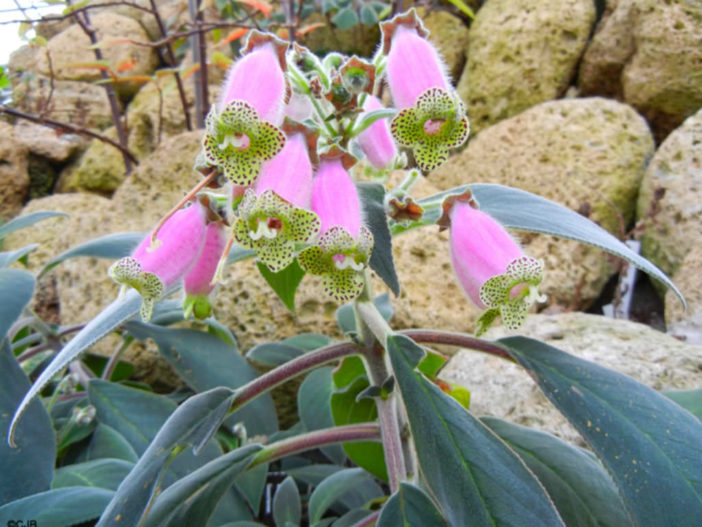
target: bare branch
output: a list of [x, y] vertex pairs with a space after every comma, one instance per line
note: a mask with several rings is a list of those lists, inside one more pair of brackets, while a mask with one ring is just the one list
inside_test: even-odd
[[77, 126], [72, 124], [59, 121], [46, 117], [27, 113], [4, 105], [0, 105], [0, 112], [5, 114], [24, 119], [29, 121], [78, 134], [88, 136], [106, 143], [118, 149], [124, 156], [128, 157], [131, 163], [138, 164], [138, 160], [128, 149], [112, 139], [83, 127]]

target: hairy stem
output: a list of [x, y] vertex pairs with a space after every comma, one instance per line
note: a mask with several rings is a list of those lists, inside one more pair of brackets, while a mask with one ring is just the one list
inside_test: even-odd
[[313, 368], [353, 354], [358, 354], [360, 350], [356, 345], [350, 342], [345, 342], [324, 347], [304, 354], [283, 364], [253, 380], [238, 389], [230, 411], [234, 411], [259, 395], [274, 388], [284, 382]]
[[398, 332], [419, 343], [434, 344], [442, 344], [462, 347], [480, 351], [497, 356], [510, 361], [515, 362], [511, 355], [502, 347], [489, 341], [477, 338], [466, 334], [432, 330], [413, 329]]
[[264, 447], [253, 459], [249, 469], [261, 464], [269, 462], [290, 455], [337, 443], [364, 441], [380, 441], [380, 432], [378, 426], [374, 422], [365, 424], [355, 424], [313, 431], [279, 441]]
[[[354, 302], [354, 308], [359, 334], [363, 347], [362, 355], [369, 378], [371, 386], [381, 387], [392, 377], [392, 372], [384, 346], [387, 335], [393, 333], [373, 302], [369, 274], [367, 271], [364, 290]], [[390, 488], [392, 492], [397, 491], [401, 482], [407, 479], [407, 466], [405, 461], [399, 416], [398, 399], [397, 390], [374, 398], [377, 410]]]

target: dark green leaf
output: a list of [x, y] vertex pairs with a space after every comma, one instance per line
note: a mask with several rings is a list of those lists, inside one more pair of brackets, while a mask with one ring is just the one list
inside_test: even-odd
[[[489, 214], [506, 227], [524, 231], [540, 233], [578, 241], [585, 244], [594, 246], [624, 259], [663, 283], [673, 291], [685, 306], [685, 301], [681, 293], [667, 276], [656, 266], [630, 249], [615, 237], [582, 215], [554, 202], [522, 190], [495, 184], [480, 184], [476, 183], [455, 188], [417, 201], [423, 208], [432, 203], [439, 203], [448, 196], [462, 193], [469, 188], [483, 211]], [[426, 212], [421, 221], [405, 226], [398, 224], [393, 225], [393, 233], [397, 234], [417, 226], [434, 224], [439, 218], [441, 207], [435, 207]]]
[[12, 325], [22, 313], [23, 310], [30, 300], [34, 291], [35, 280], [31, 273], [18, 269], [8, 269], [4, 268], [0, 270], [0, 297], [2, 300], [0, 303], [0, 341], [4, 337]]
[[[357, 401], [358, 394], [370, 386], [360, 357], [347, 357], [334, 372], [333, 378], [335, 389], [331, 397], [331, 408], [334, 422], [336, 426], [366, 422], [374, 422], [377, 418], [377, 410], [374, 400], [365, 398]], [[383, 480], [387, 482], [387, 472], [382, 444], [375, 442], [360, 442], [356, 443], [346, 443], [342, 445], [349, 458], [361, 467]]]
[[392, 249], [392, 241], [384, 205], [385, 190], [382, 185], [375, 183], [359, 183], [357, 186], [362, 205], [367, 226], [373, 234], [374, 242], [373, 250], [369, 264], [372, 268], [397, 297], [400, 293], [400, 287], [394, 264]]
[[123, 436], [113, 428], [103, 423], [98, 423], [90, 442], [86, 450], [86, 459], [93, 460], [103, 458], [111, 458], [120, 459], [134, 463], [138, 460], [138, 456], [136, 452]]
[[[180, 477], [192, 472], [196, 468], [213, 459], [218, 458], [218, 454], [211, 455], [206, 449], [199, 457], [196, 463], [187, 463], [190, 452], [182, 454], [172, 460], [173, 455], [187, 446], [191, 435], [198, 430], [211, 413], [219, 409], [223, 401], [232, 398], [231, 389], [217, 388], [190, 398], [172, 412], [154, 438], [148, 443], [148, 437], [137, 437], [144, 432], [134, 430], [130, 435], [135, 437], [141, 447], [140, 441], [146, 440], [148, 445], [133, 469], [123, 481], [98, 523], [98, 527], [130, 525], [137, 525], [151, 497], [159, 475], [168, 463], [175, 471], [178, 465]], [[91, 399], [98, 399], [105, 408], [103, 414], [112, 415], [113, 421], [118, 421], [117, 426], [112, 425], [119, 431], [126, 426], [137, 427], [136, 423], [145, 421], [133, 415], [143, 411], [142, 406], [129, 404], [123, 400], [125, 395], [133, 400], [138, 399], [134, 394], [110, 392], [109, 387], [127, 389], [102, 381], [92, 381], [90, 387]], [[103, 420], [100, 409], [97, 404], [93, 403], [98, 410], [98, 417]], [[153, 426], [153, 418], [146, 421], [146, 426]], [[142, 402], [155, 406], [153, 401], [142, 399]]]
[[54, 473], [54, 464], [56, 449], [53, 430], [51, 421], [41, 401], [35, 400], [28, 408], [25, 419], [20, 423], [15, 438], [18, 448], [11, 448], [6, 441], [10, 418], [20, 400], [30, 385], [29, 381], [10, 350], [7, 339], [1, 339], [0, 344], [0, 373], [2, 377], [0, 384], [0, 461], [2, 468], [0, 472], [0, 505], [49, 489]]
[[[343, 305], [337, 309], [336, 317], [339, 327], [345, 334], [354, 333], [356, 330], [356, 322], [352, 304], [348, 303]], [[394, 309], [391, 304], [389, 298], [389, 294], [384, 293], [375, 297], [374, 302], [376, 306], [385, 320], [389, 321], [394, 313]]]
[[[96, 379], [90, 382], [88, 391], [91, 403], [96, 407], [98, 421], [111, 427], [125, 437], [137, 454], [142, 455], [148, 448], [152, 440], [176, 409], [176, 405], [166, 397]], [[201, 455], [195, 456], [189, 450], [183, 453], [169, 465], [165, 482], [167, 484], [220, 454], [220, 449], [213, 444], [209, 444]], [[204, 423], [221, 408], [209, 408], [198, 420], [198, 426]], [[190, 436], [182, 440], [189, 444], [199, 443], [200, 438]], [[195, 425], [193, 430], [200, 430]], [[195, 434], [191, 429], [190, 434]]]
[[308, 485], [316, 486], [329, 476], [343, 469], [343, 466], [328, 464], [312, 464], [285, 470], [288, 474], [297, 480]]
[[439, 512], [429, 497], [419, 488], [407, 482], [402, 482], [398, 491], [392, 495], [383, 508], [376, 524], [377, 527], [393, 527], [397, 526], [416, 527], [450, 527], [446, 521]]
[[702, 389], [696, 389], [694, 390], [674, 390], [661, 392], [667, 397], [671, 399], [694, 415], [699, 419], [702, 420]]
[[56, 256], [47, 262], [39, 273], [41, 275], [45, 274], [64, 261], [68, 259], [82, 256], [85, 257], [91, 257], [113, 259], [118, 259], [130, 255], [139, 243], [143, 240], [145, 235], [142, 233], [115, 233], [91, 240], [78, 245]]
[[[250, 464], [252, 455], [262, 446], [251, 444], [231, 452], [211, 461], [194, 472], [179, 480], [169, 487], [157, 497], [147, 517], [145, 525], [150, 527], [163, 526], [171, 526], [204, 525], [221, 499], [237, 478]], [[250, 517], [238, 519], [253, 519]]]
[[38, 247], [38, 244], [35, 243], [19, 249], [12, 251], [0, 252], [0, 268], [7, 267], [16, 262], [21, 260]]
[[358, 508], [379, 497], [383, 494], [380, 488], [366, 471], [360, 468], [341, 469], [323, 480], [314, 490], [310, 498], [308, 506], [310, 525], [314, 525], [321, 520], [326, 511], [336, 503], [342, 505], [347, 509]]
[[256, 263], [261, 274], [288, 309], [293, 312], [295, 311], [294, 299], [296, 291], [306, 273], [300, 266], [296, 260], [295, 260], [284, 269], [276, 273], [272, 272], [261, 262]]
[[543, 432], [505, 422], [495, 418], [485, 418], [481, 420], [503, 439], [522, 459], [543, 485], [551, 497], [561, 516], [569, 527], [624, 527], [633, 525], [630, 520], [613, 481], [604, 468], [592, 454]]
[[357, 14], [354, 9], [350, 8], [345, 8], [338, 11], [331, 19], [334, 25], [339, 29], [344, 30], [353, 27], [359, 23], [359, 19]]
[[337, 4], [336, 4], [335, 0], [323, 0], [322, 5], [322, 13], [325, 14], [337, 8]]
[[[209, 334], [197, 330], [168, 328], [135, 322], [130, 322], [126, 326], [131, 334], [141, 340], [152, 338], [158, 346], [160, 352], [169, 362], [190, 387], [199, 392], [219, 386], [237, 388], [257, 377], [256, 373], [239, 353], [237, 348]], [[277, 418], [270, 394], [264, 394], [235, 412], [227, 418], [227, 422], [243, 422], [249, 434], [269, 434], [277, 431]]]
[[[309, 431], [333, 427], [334, 423], [330, 403], [331, 395], [333, 390], [332, 375], [333, 367], [322, 367], [309, 373], [299, 388], [297, 396], [297, 406], [300, 419]], [[343, 464], [346, 457], [341, 445], [330, 445], [320, 449], [332, 461], [338, 464]]]
[[349, 511], [339, 518], [332, 522], [332, 527], [355, 527], [363, 520], [373, 513], [372, 511], [367, 509], [362, 508], [358, 508]]
[[537, 480], [518, 457], [493, 433], [454, 400], [412, 368], [419, 348], [410, 338], [398, 334], [387, 338], [388, 351], [405, 406], [422, 473], [432, 493], [440, 504], [444, 514], [450, 525], [461, 525], [470, 517], [474, 526], [513, 525], [563, 526], [562, 522], [549, 498]]
[[52, 484], [52, 489], [75, 486], [96, 487], [112, 490], [116, 490], [119, 485], [133, 467], [134, 463], [118, 459], [104, 458], [70, 465], [57, 469]]
[[360, 20], [362, 24], [369, 26], [373, 26], [378, 23], [378, 17], [375, 10], [369, 5], [362, 5], [360, 12]]
[[269, 465], [266, 462], [246, 471], [237, 478], [235, 484], [240, 493], [245, 499], [250, 509], [257, 515], [260, 509], [261, 501], [267, 481]]
[[287, 477], [278, 487], [274, 496], [273, 503], [273, 517], [277, 527], [285, 527], [289, 524], [296, 526], [300, 524], [301, 518], [301, 498], [296, 483], [292, 477]]
[[9, 234], [16, 231], [30, 226], [36, 223], [49, 218], [61, 216], [68, 217], [69, 215], [61, 212], [37, 211], [32, 213], [20, 216], [19, 216], [0, 226], [0, 240]]
[[673, 525], [680, 527], [698, 525], [702, 512], [702, 423], [691, 414], [662, 395], [626, 376], [573, 356], [541, 342], [523, 337], [514, 337], [499, 341], [535, 378], [544, 393], [586, 439], [611, 474], [636, 524], [641, 525]]
[[[3, 527], [6, 520], [25, 520], [24, 525], [28, 525], [28, 520], [35, 520], [37, 527], [70, 527], [74, 525], [92, 520], [100, 516], [113, 495], [113, 491], [105, 489], [90, 487], [67, 487], [39, 493], [12, 502], [0, 507], [0, 517], [3, 521]], [[11, 521], [6, 525], [12, 525]]]
[[93, 420], [88, 423], [83, 423], [79, 422], [76, 416], [71, 416], [60, 428], [57, 433], [57, 455], [61, 456], [65, 449], [71, 445], [79, 442], [91, 435], [96, 425], [95, 421]]

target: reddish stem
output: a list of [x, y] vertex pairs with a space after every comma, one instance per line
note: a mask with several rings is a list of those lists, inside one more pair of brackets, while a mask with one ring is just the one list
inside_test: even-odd
[[503, 348], [498, 345], [488, 341], [460, 333], [456, 333], [432, 330], [413, 329], [398, 332], [419, 343], [434, 344], [443, 344], [473, 349], [497, 356], [515, 363], [514, 358]]

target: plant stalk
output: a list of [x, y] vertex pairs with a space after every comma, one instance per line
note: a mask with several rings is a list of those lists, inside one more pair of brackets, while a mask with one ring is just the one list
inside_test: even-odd
[[239, 388], [230, 408], [231, 413], [256, 397], [292, 378], [308, 371], [313, 368], [341, 358], [359, 353], [359, 348], [355, 343], [345, 342], [324, 347], [304, 354], [281, 365], [255, 379]]
[[512, 362], [516, 362], [514, 358], [502, 347], [489, 341], [477, 338], [466, 334], [432, 330], [414, 329], [399, 332], [418, 343], [435, 344], [443, 344], [472, 349], [494, 355]]
[[380, 441], [380, 434], [378, 426], [374, 423], [348, 425], [313, 431], [279, 441], [264, 447], [253, 459], [248, 468], [249, 469], [261, 464], [266, 463], [294, 454], [313, 449], [337, 443], [363, 441]]

